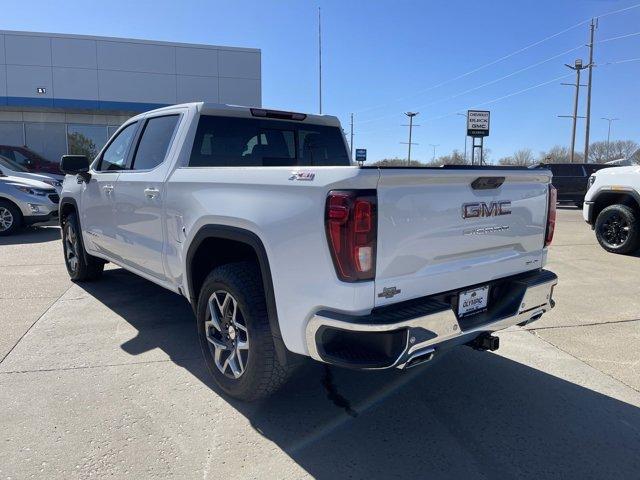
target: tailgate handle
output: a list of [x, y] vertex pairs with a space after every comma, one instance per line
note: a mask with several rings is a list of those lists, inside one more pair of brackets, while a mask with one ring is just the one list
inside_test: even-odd
[[487, 190], [499, 188], [505, 181], [505, 177], [491, 176], [487, 177], [479, 177], [474, 180], [471, 184], [472, 189], [477, 190]]

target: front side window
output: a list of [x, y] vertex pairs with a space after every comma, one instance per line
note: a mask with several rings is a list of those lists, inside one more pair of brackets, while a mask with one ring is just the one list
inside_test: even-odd
[[145, 126], [134, 156], [132, 169], [137, 170], [153, 169], [164, 161], [179, 118], [178, 114], [169, 116], [156, 117], [148, 120]]
[[340, 129], [336, 127], [309, 125], [286, 121], [280, 121], [249, 118], [235, 118], [211, 116], [201, 116], [198, 126], [189, 165], [194, 167], [211, 166], [286, 166], [309, 165], [329, 165], [334, 166], [349, 165], [349, 159]]
[[137, 122], [135, 122], [125, 127], [113, 140], [104, 152], [99, 165], [97, 169], [100, 171], [110, 171], [121, 170], [125, 167], [128, 151], [133, 139], [136, 130]]

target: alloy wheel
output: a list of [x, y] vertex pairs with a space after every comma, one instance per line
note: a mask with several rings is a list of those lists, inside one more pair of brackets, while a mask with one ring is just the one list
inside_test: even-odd
[[630, 233], [630, 226], [627, 220], [621, 215], [614, 213], [604, 221], [601, 227], [601, 233], [606, 242], [615, 247], [622, 245], [627, 241]]
[[236, 379], [240, 378], [245, 371], [249, 353], [249, 339], [247, 326], [237, 301], [230, 293], [223, 290], [218, 290], [212, 294], [208, 301], [205, 324], [204, 325], [206, 337], [210, 347], [213, 351], [214, 362], [219, 371], [229, 378]]
[[71, 224], [66, 224], [66, 232], [64, 240], [65, 252], [65, 259], [69, 268], [72, 272], [76, 272], [78, 267], [78, 239], [74, 229]]
[[14, 218], [11, 212], [5, 207], [0, 206], [0, 231], [4, 231], [9, 230], [12, 226], [14, 222]]

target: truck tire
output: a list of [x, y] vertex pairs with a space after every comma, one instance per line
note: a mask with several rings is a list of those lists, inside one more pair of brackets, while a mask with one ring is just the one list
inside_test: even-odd
[[596, 220], [595, 225], [596, 238], [602, 247], [609, 252], [620, 254], [627, 254], [632, 253], [638, 249], [640, 236], [640, 226], [638, 217], [635, 211], [626, 205], [615, 204], [605, 208], [600, 212]]
[[14, 234], [21, 228], [23, 219], [21, 211], [16, 205], [9, 201], [0, 199], [0, 236], [8, 236]]
[[288, 378], [289, 370], [278, 361], [268, 317], [265, 295], [259, 270], [255, 264], [250, 262], [239, 262], [220, 266], [211, 271], [205, 280], [200, 292], [197, 309], [197, 328], [204, 360], [217, 385], [228, 395], [244, 401], [254, 401], [269, 396], [279, 388]]
[[71, 280], [75, 282], [89, 281], [98, 279], [102, 274], [105, 262], [100, 259], [87, 254], [84, 248], [81, 237], [81, 232], [76, 213], [70, 213], [64, 219], [62, 226], [62, 235], [63, 249], [66, 267]]

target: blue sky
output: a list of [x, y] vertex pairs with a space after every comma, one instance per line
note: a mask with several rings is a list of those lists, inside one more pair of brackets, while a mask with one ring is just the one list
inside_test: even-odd
[[[323, 112], [338, 115], [347, 131], [350, 112], [355, 112], [356, 147], [368, 148], [370, 160], [405, 155], [407, 130], [402, 112], [410, 110], [420, 111], [414, 135], [413, 159], [429, 160], [434, 152], [430, 144], [438, 144], [437, 155], [463, 148], [464, 118], [454, 114], [478, 107], [491, 110], [491, 136], [485, 140], [494, 160], [521, 148], [530, 148], [536, 153], [557, 144], [568, 145], [572, 121], [556, 115], [572, 113], [573, 89], [559, 83], [573, 81], [574, 77], [558, 78], [571, 72], [562, 65], [580, 57], [587, 59], [587, 44], [588, 24], [569, 28], [591, 17], [639, 4], [639, 0], [621, 1], [597, 0], [546, 0], [530, 1], [502, 0], [482, 2], [446, 1], [333, 1], [275, 0], [229, 1], [163, 0], [127, 2], [116, 0], [97, 2], [69, 0], [63, 2], [2, 0], [1, 29], [101, 35], [238, 46], [255, 47], [262, 49], [263, 99], [264, 106], [307, 112], [318, 112], [317, 63], [317, 6], [323, 9]], [[612, 138], [640, 140], [640, 61], [605, 65], [609, 62], [640, 58], [640, 35], [597, 43], [592, 108], [592, 141], [606, 138], [606, 122], [599, 117], [613, 116], [621, 119], [614, 123]], [[601, 17], [595, 41], [640, 32], [640, 7]], [[566, 29], [570, 30], [467, 76], [460, 76]], [[582, 149], [584, 124], [580, 123], [577, 143]], [[519, 73], [511, 74], [555, 56], [559, 57]], [[548, 83], [516, 95], [511, 94]], [[582, 114], [585, 104], [583, 96], [580, 109]]]

